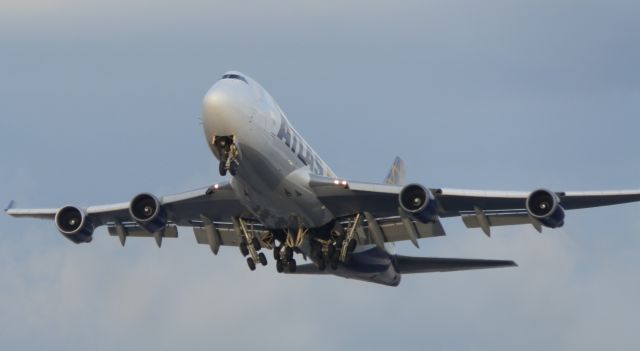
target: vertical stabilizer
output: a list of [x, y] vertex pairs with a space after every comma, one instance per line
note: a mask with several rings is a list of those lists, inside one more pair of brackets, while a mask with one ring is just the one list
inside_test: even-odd
[[396, 157], [388, 174], [384, 182], [385, 184], [396, 185], [405, 185], [405, 163], [400, 157]]

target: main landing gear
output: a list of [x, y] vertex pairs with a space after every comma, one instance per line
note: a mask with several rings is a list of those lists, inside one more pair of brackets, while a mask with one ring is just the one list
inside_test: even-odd
[[297, 267], [296, 261], [293, 257], [294, 253], [300, 253], [299, 247], [301, 246], [307, 233], [307, 230], [299, 227], [295, 235], [288, 231], [287, 230], [286, 237], [281, 245], [277, 246], [274, 245], [273, 251], [276, 262], [276, 268], [279, 273], [283, 273], [286, 270], [292, 273], [296, 271]]
[[[305, 243], [311, 246], [309, 252], [318, 269], [323, 271], [329, 268], [334, 271], [338, 269], [340, 264], [348, 262], [357, 245], [356, 230], [361, 224], [362, 217], [358, 215], [346, 223], [346, 228], [341, 224], [326, 234], [330, 230], [325, 228], [312, 230], [309, 235], [309, 230], [299, 225], [295, 231], [285, 230], [270, 231], [266, 236], [258, 237], [251, 224], [247, 224], [242, 218], [232, 218], [235, 230], [240, 236], [239, 248], [242, 254], [247, 259], [247, 264], [252, 271], [259, 265], [267, 266], [267, 259], [265, 253], [260, 251], [264, 248], [268, 250], [273, 249], [273, 257], [276, 262], [276, 268], [279, 273], [287, 272], [292, 273], [298, 269], [294, 254], [302, 254], [306, 260], [305, 253], [301, 249]], [[321, 233], [326, 233], [321, 237], [311, 237], [309, 241], [305, 241], [307, 236]]]
[[253, 231], [248, 229], [246, 223], [240, 218], [233, 218], [233, 221], [236, 232], [240, 233], [241, 237], [241, 241], [239, 247], [242, 254], [246, 259], [250, 270], [255, 271], [257, 263], [261, 264], [263, 266], [267, 266], [267, 260], [266, 255], [262, 252], [258, 252], [262, 249], [262, 245], [259, 239], [254, 235]]
[[218, 150], [220, 154], [219, 172], [221, 176], [225, 176], [229, 172], [233, 177], [238, 173], [239, 163], [239, 153], [238, 148], [235, 142], [235, 137], [231, 136], [222, 136], [220, 137], [215, 137], [213, 142], [215, 146]]
[[328, 239], [316, 239], [315, 259], [318, 269], [323, 271], [328, 267], [333, 270], [337, 270], [340, 262], [347, 263], [350, 258], [350, 254], [353, 253], [357, 245], [355, 237], [357, 225], [359, 227], [361, 220], [360, 215], [357, 215], [353, 221], [348, 222], [346, 234], [343, 229], [332, 231]]

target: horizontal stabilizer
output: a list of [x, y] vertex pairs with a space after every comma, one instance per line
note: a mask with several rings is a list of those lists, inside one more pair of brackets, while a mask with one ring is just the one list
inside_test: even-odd
[[398, 271], [402, 274], [420, 273], [441, 272], [468, 270], [493, 268], [510, 267], [516, 267], [517, 265], [514, 261], [506, 260], [465, 259], [453, 258], [412, 257], [396, 255]]
[[308, 263], [306, 264], [298, 265], [295, 272], [290, 272], [286, 270], [285, 271], [286, 274], [311, 274], [324, 275], [328, 273], [326, 271], [322, 271], [317, 268], [316, 264], [312, 263]]

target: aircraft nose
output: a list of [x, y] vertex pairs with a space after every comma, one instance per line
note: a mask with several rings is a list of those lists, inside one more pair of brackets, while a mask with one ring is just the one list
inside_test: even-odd
[[245, 91], [225, 84], [215, 84], [207, 93], [204, 98], [203, 105], [203, 122], [205, 130], [210, 137], [219, 136], [236, 135], [237, 132], [248, 118], [248, 111], [246, 111], [250, 104], [250, 102]]

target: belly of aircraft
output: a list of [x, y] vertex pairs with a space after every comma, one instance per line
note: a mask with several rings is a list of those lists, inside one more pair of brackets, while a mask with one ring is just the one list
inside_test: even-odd
[[264, 143], [272, 147], [261, 147], [255, 138], [253, 143], [239, 143], [242, 157], [238, 174], [232, 180], [232, 186], [243, 204], [262, 224], [271, 229], [278, 229], [296, 227], [300, 223], [307, 228], [318, 228], [333, 220], [333, 216], [318, 199], [308, 185], [308, 169], [294, 160], [294, 155], [288, 155], [290, 149], [279, 147], [279, 143]]

